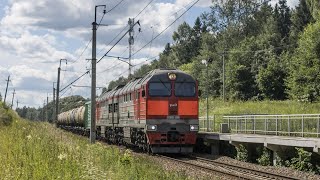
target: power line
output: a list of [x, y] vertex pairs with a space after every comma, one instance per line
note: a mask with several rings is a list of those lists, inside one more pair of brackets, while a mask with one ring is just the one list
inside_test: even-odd
[[70, 87], [59, 97], [61, 97], [67, 92], [68, 92], [69, 89], [70, 91], [71, 87]]
[[148, 6], [155, 0], [152, 0], [150, 1], [149, 2], [137, 15], [133, 18], [136, 19]]
[[115, 9], [117, 6], [121, 4], [124, 0], [122, 0], [118, 3], [112, 8], [108, 11], [105, 13], [108, 13]]
[[[98, 63], [115, 47], [122, 39], [128, 32], [128, 30], [113, 46], [109, 49], [105, 55], [100, 58], [97, 62]], [[61, 91], [68, 87], [74, 83], [86, 74], [90, 73], [89, 72], [89, 69], [88, 71], [84, 73], [79, 77], [75, 80], [73, 81], [61, 90]], [[151, 0], [135, 17], [135, 18], [139, 16], [154, 0]], [[126, 29], [128, 25], [116, 36], [116, 37], [111, 40], [111, 42], [106, 46], [109, 46], [122, 32]], [[92, 37], [91, 39], [84, 50], [80, 57], [77, 59], [81, 59], [80, 58], [83, 54], [86, 49], [87, 49], [89, 45], [92, 40]], [[121, 3], [123, 2], [121, 1], [115, 6], [117, 6]], [[103, 51], [101, 51], [97, 54], [101, 54], [99, 53]], [[113, 7], [112, 10], [114, 9]], [[104, 17], [103, 15], [102, 17]]]
[[[103, 15], [100, 20], [98, 26], [97, 24], [97, 29], [98, 29], [105, 15], [105, 14], [110, 12], [114, 9], [125, 0], [121, 0], [120, 2], [111, 9], [108, 11], [103, 13]], [[81, 53], [80, 55], [73, 63], [79, 60], [87, 49], [92, 41], [92, 36], [91, 38], [86, 45], [84, 49]]]
[[[121, 34], [128, 26], [127, 24], [113, 39], [105, 46], [107, 47]], [[97, 55], [99, 55], [103, 50], [102, 48], [98, 53]]]
[[100, 74], [107, 71], [112, 69], [116, 67], [122, 63], [120, 62], [102, 71], [97, 73], [98, 74]]
[[[84, 87], [91, 88], [91, 86], [77, 85], [71, 85], [74, 87]], [[103, 87], [95, 87], [98, 89], [105, 88]]]
[[88, 71], [84, 73], [76, 79], [70, 83], [62, 89], [59, 91], [61, 92], [68, 87], [77, 81], [85, 75], [89, 73], [89, 71]]
[[[120, 35], [128, 26], [128, 25], [122, 29], [106, 46], [109, 46], [119, 35], [120, 37]], [[114, 47], [115, 46], [117, 45], [128, 32], [128, 30], [113, 46], [109, 49], [107, 53], [105, 53], [105, 55], [111, 51]], [[134, 18], [134, 19], [137, 18], [149, 5], [155, 0], [151, 0]], [[102, 60], [104, 56], [103, 56], [98, 60], [97, 64], [98, 63]], [[99, 55], [103, 50], [102, 50], [97, 54]]]
[[198, 0], [196, 0], [192, 5], [177, 18], [168, 26], [166, 28], [153, 38], [146, 44], [137, 51], [134, 53], [132, 54], [134, 55], [141, 51], [143, 49], [150, 44], [153, 40], [157, 38], [162, 34], [171, 26], [178, 20], [187, 12], [197, 3], [200, 1]]
[[[107, 52], [96, 62], [98, 63], [113, 49], [125, 36], [130, 30], [131, 29], [127, 30], [125, 34], [124, 33], [122, 37], [121, 35], [121, 37]], [[139, 22], [138, 20], [134, 25], [138, 24]]]
[[142, 64], [146, 62], [152, 60], [156, 60], [154, 59], [160, 55], [155, 56], [150, 58], [149, 58], [142, 62], [132, 66], [134, 66], [134, 67]]
[[243, 53], [258, 52], [265, 52], [270, 51], [276, 49], [278, 50], [285, 49], [285, 48], [295, 46], [295, 44], [287, 44], [289, 45], [285, 45], [276, 47], [272, 47], [264, 49], [261, 49], [253, 51], [244, 51], [232, 50], [228, 51], [218, 52], [218, 54], [229, 53]]

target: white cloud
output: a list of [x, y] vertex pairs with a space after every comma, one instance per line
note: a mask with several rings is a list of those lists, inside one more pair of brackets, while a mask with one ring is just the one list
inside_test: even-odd
[[[176, 0], [176, 3], [174, 3], [181, 7], [185, 7], [185, 6], [193, 4], [194, 1], [195, 3], [195, 0]], [[203, 7], [210, 7], [212, 4], [212, 0], [201, 0], [194, 6]]]
[[[107, 11], [120, 1], [107, 2], [102, 0], [86, 1], [88, 0], [27, 0], [9, 0], [4, 12], [4, 15], [0, 21], [0, 78], [4, 80], [9, 74], [12, 79], [12, 84], [10, 84], [10, 94], [13, 88], [17, 89], [16, 97], [25, 105], [38, 107], [41, 106], [48, 93], [52, 92], [52, 82], [56, 82], [57, 76], [57, 69], [59, 65], [59, 59], [64, 58], [69, 59], [68, 65], [62, 64], [61, 68], [68, 71], [61, 71], [61, 89], [78, 77], [90, 67], [90, 63], [84, 60], [91, 57], [91, 42], [85, 52], [83, 51], [84, 47], [91, 38], [92, 31], [91, 22], [93, 21], [94, 9], [95, 4], [102, 4], [107, 3]], [[192, 1], [173, 1], [170, 3], [165, 3], [161, 1], [155, 1], [148, 6], [135, 20], [140, 20], [142, 32], [140, 34], [137, 27], [135, 27], [135, 41], [133, 52], [138, 50], [169, 25], [179, 15], [185, 10], [186, 2], [190, 3]], [[106, 14], [102, 23], [111, 25], [107, 27], [101, 25], [97, 32], [98, 52], [102, 51], [96, 58], [100, 58], [119, 38], [123, 33], [108, 46], [106, 46], [126, 25], [129, 18], [135, 17], [149, 2], [149, 0], [131, 1], [125, 0], [122, 4], [108, 14]], [[119, 61], [113, 58], [104, 58], [97, 66], [97, 86], [106, 86], [110, 81], [115, 80], [120, 76], [128, 76], [128, 64]], [[132, 64], [136, 65], [134, 69], [146, 63], [151, 63], [145, 59], [158, 55], [162, 51], [166, 43], [171, 41], [171, 35], [175, 28], [182, 22], [183, 18], [133, 57]], [[128, 34], [119, 43], [108, 55], [128, 57]], [[90, 97], [90, 88], [67, 88], [65, 95], [76, 94], [82, 95], [86, 97]], [[86, 75], [75, 84], [84, 85], [91, 85], [90, 75]], [[201, 0], [197, 5], [198, 7], [203, 6], [209, 1]], [[96, 19], [100, 21], [102, 9], [99, 8]], [[4, 86], [0, 86], [0, 90], [3, 95], [4, 90]], [[78, 59], [74, 64], [70, 61]], [[78, 57], [84, 52], [79, 60]]]

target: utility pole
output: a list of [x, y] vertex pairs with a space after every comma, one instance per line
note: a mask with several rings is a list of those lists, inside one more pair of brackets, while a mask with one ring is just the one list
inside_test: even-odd
[[[208, 71], [209, 72], [208, 68], [209, 64], [211, 64], [213, 60], [212, 58], [208, 58], [210, 59], [206, 59], [202, 60], [202, 65], [203, 63], [206, 67], [206, 110], [207, 126], [207, 132], [211, 131], [210, 130], [209, 123], [209, 99], [208, 101], [209, 95], [209, 75]], [[214, 128], [214, 123], [216, 122], [213, 122], [213, 130]]]
[[[97, 22], [96, 24], [97, 9], [98, 7], [102, 7], [106, 8], [106, 5], [98, 5], [96, 6], [95, 7], [95, 16], [93, 24], [92, 22], [93, 29], [92, 27], [93, 32], [92, 39], [92, 73], [91, 92], [91, 118], [90, 137], [90, 143], [94, 144], [95, 143], [96, 135], [96, 126], [95, 122], [96, 110], [96, 60], [96, 40]], [[104, 12], [105, 14], [105, 11]]]
[[225, 51], [223, 51], [223, 100], [225, 103], [225, 96], [226, 98], [225, 89]]
[[56, 82], [53, 82], [53, 104], [52, 117], [52, 122], [54, 122], [55, 116], [55, 110], [54, 109], [56, 104], [55, 103], [55, 90], [54, 83]]
[[45, 102], [46, 100], [43, 101], [42, 115], [42, 121], [45, 121], [45, 109], [44, 111], [45, 106]]
[[7, 82], [5, 94], [4, 101], [4, 103], [6, 103], [6, 99], [7, 93], [8, 85], [10, 81], [10, 76], [9, 74], [7, 81], [6, 79]]
[[48, 101], [49, 99], [48, 94], [47, 92], [47, 96], [46, 109], [46, 121], [50, 121], [48, 119]]
[[131, 74], [131, 66], [132, 50], [134, 42], [134, 27], [135, 23], [134, 22], [134, 18], [131, 19], [130, 17], [128, 23], [130, 29], [129, 30], [129, 41], [128, 39], [129, 43], [129, 73], [128, 77], [130, 80]]
[[15, 88], [13, 94], [12, 92], [13, 96], [12, 99], [11, 108], [12, 110], [13, 105], [14, 97], [16, 93], [15, 92]]
[[19, 102], [17, 98], [16, 102], [17, 106], [16, 104], [16, 110], [18, 107]]
[[61, 61], [64, 60], [66, 61], [66, 65], [67, 64], [67, 60], [65, 59], [60, 59], [60, 64], [58, 69], [58, 73], [57, 86], [57, 90], [56, 95], [57, 93], [56, 100], [56, 113], [55, 115], [56, 117], [54, 121], [55, 122], [57, 121], [59, 112], [59, 95], [60, 77], [61, 65]]

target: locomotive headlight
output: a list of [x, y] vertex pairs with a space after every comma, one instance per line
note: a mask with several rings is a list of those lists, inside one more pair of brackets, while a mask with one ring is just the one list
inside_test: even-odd
[[190, 131], [198, 131], [199, 130], [199, 126], [197, 125], [190, 125]]
[[176, 74], [172, 73], [168, 73], [168, 76], [170, 80], [175, 80], [176, 78]]
[[157, 129], [157, 125], [147, 125], [147, 130], [152, 131], [156, 131]]

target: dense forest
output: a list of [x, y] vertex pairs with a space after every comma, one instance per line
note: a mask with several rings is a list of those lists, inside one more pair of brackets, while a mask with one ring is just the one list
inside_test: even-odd
[[[283, 100], [288, 99], [312, 102], [319, 100], [320, 91], [320, 16], [319, 12], [320, 4], [318, 0], [300, 0], [298, 5], [293, 9], [288, 7], [286, 0], [281, 0], [273, 7], [268, 0], [258, 0], [254, 1], [248, 0], [214, 0], [210, 12], [205, 12], [197, 18], [193, 26], [183, 22], [172, 35], [174, 43], [166, 45], [158, 60], [153, 61], [148, 65], [144, 65], [133, 74], [137, 78], [156, 68], [177, 68], [193, 75], [200, 83], [200, 88], [206, 96], [206, 87], [208, 87], [208, 95], [217, 98], [222, 97], [223, 91], [223, 70], [225, 74], [225, 97], [230, 100]], [[107, 89], [111, 89], [119, 84], [127, 82], [128, 78], [120, 77], [119, 79], [110, 83]], [[206, 66], [200, 62], [204, 60], [211, 60], [208, 66], [208, 78], [206, 72]]]
[[[160, 68], [177, 68], [189, 73], [199, 81], [200, 89], [205, 97], [222, 98], [224, 86], [225, 90], [225, 98], [230, 101], [265, 100], [291, 100], [307, 102], [315, 102], [320, 100], [320, 2], [316, 0], [299, 0], [298, 5], [294, 8], [289, 7], [286, 0], [279, 0], [277, 4], [271, 5], [269, 0], [213, 0], [213, 4], [210, 8], [210, 12], [205, 12], [197, 18], [192, 27], [184, 21], [172, 35], [173, 43], [166, 44], [158, 59], [153, 61], [149, 64], [144, 65], [134, 72], [133, 77], [141, 77], [153, 69]], [[51, 102], [42, 108], [33, 108], [23, 107], [16, 110], [21, 117], [33, 120], [47, 120], [46, 109], [48, 109], [48, 119], [52, 121], [54, 106]], [[85, 100], [78, 95], [61, 99], [60, 112], [65, 111], [84, 104]], [[112, 89], [118, 85], [126, 83], [132, 78], [121, 77], [117, 80], [109, 83], [108, 89]], [[208, 75], [206, 69], [206, 65], [202, 64], [202, 60], [208, 60]]]

